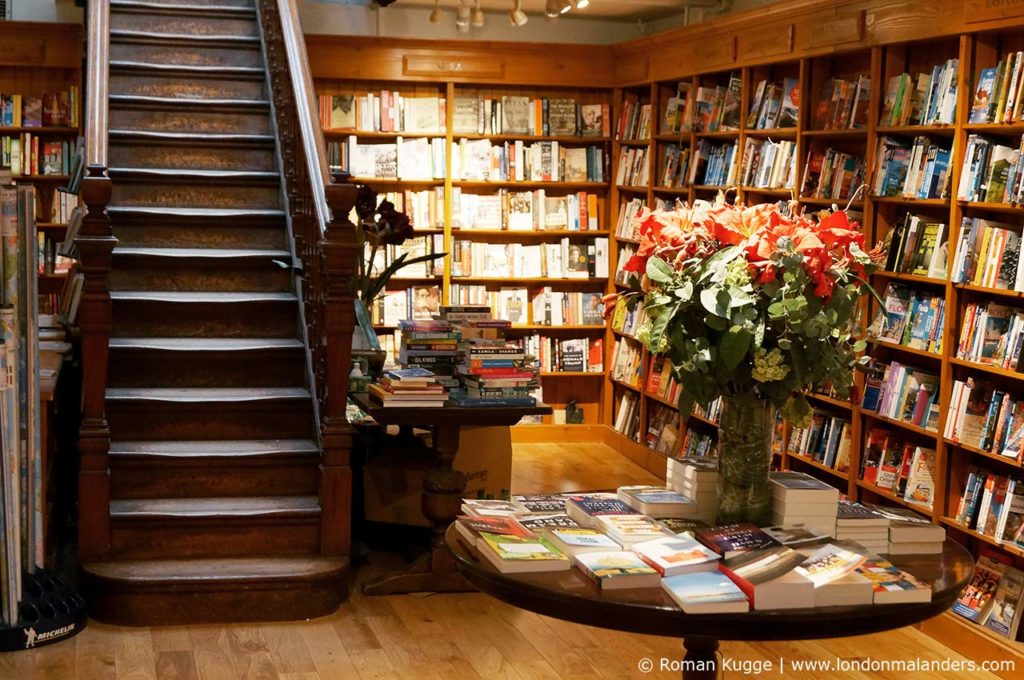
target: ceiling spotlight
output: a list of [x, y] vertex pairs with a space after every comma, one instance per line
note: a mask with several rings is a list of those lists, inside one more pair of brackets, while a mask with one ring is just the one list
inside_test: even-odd
[[589, 4], [591, 0], [575, 0], [574, 3], [575, 9], [582, 9], [586, 8]]
[[475, 6], [472, 12], [471, 22], [473, 27], [482, 28], [485, 24], [485, 16], [480, 6], [479, 0], [476, 0]]
[[559, 0], [547, 0], [545, 10], [545, 15], [549, 18], [554, 18], [558, 16], [561, 12], [561, 8]]
[[525, 25], [529, 18], [521, 8], [521, 0], [514, 0], [514, 6], [510, 13], [510, 21], [511, 25], [519, 27]]
[[435, 4], [434, 8], [430, 14], [429, 18], [430, 22], [436, 24], [441, 22], [442, 16], [442, 12], [439, 6], [440, 0], [435, 0]]
[[458, 32], [465, 33], [469, 31], [471, 19], [471, 10], [469, 6], [464, 4], [464, 0], [462, 0], [457, 8], [456, 15], [456, 27]]
[[568, 0], [559, 0], [558, 4], [559, 8], [559, 14], [565, 14], [573, 8], [571, 2]]

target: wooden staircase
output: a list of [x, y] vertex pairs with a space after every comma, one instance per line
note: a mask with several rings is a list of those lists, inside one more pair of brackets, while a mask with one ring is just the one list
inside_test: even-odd
[[82, 434], [81, 543], [83, 580], [94, 618], [119, 624], [142, 625], [307, 618], [333, 611], [347, 594], [348, 430], [316, 381], [317, 359], [306, 338], [323, 335], [322, 325], [310, 328], [310, 317], [321, 319], [296, 242], [319, 246], [323, 238], [301, 238], [303, 214], [285, 177], [302, 178], [302, 169], [283, 172], [302, 158], [283, 152], [272, 116], [298, 115], [282, 106], [291, 99], [272, 89], [297, 80], [268, 72], [261, 20], [278, 22], [275, 6], [264, 2], [259, 12], [250, 0], [93, 0], [90, 4], [90, 69], [108, 71], [89, 75], [86, 140], [106, 149], [89, 149], [89, 169], [82, 191], [90, 210], [79, 241], [87, 281], [82, 310], [86, 408]]

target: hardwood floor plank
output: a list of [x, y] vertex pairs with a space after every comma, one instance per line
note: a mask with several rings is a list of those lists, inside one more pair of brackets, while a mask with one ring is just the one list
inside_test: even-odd
[[185, 626], [167, 626], [150, 628], [154, 651], [158, 652], [191, 651], [193, 647], [192, 641], [189, 635], [189, 629]]
[[358, 677], [358, 672], [344, 644], [337, 634], [336, 629], [328, 616], [297, 624], [301, 638], [313, 663], [316, 672], [322, 680], [347, 680]]
[[30, 653], [34, 660], [33, 680], [61, 680], [76, 677], [77, 673], [77, 660], [74, 645], [63, 645], [58, 643], [35, 649]]
[[230, 626], [225, 629], [227, 644], [232, 651], [240, 680], [279, 680], [279, 674], [273, 660], [269, 644], [264, 636], [262, 627], [257, 624], [244, 624]]
[[193, 645], [193, 659], [201, 680], [218, 680], [229, 677], [238, 677], [239, 671], [235, 664], [234, 652], [228, 643], [226, 626], [201, 625], [188, 627], [189, 637]]
[[198, 675], [191, 651], [157, 651], [156, 656], [156, 672], [159, 680], [198, 680]]
[[156, 680], [156, 664], [150, 631], [146, 628], [133, 629], [129, 628], [117, 636], [115, 643], [115, 660], [118, 680]]
[[376, 649], [363, 649], [351, 652], [351, 656], [353, 663], [357, 670], [360, 680], [404, 680], [402, 676], [396, 672], [387, 653], [381, 648]]
[[307, 647], [302, 638], [299, 629], [292, 623], [284, 622], [280, 623], [264, 623], [259, 626], [268, 644], [272, 660], [279, 674], [310, 673], [315, 673], [316, 669]]
[[[115, 653], [116, 641], [123, 629], [93, 621], [90, 621], [84, 631], [75, 637], [58, 644], [73, 646], [77, 659], [77, 669], [79, 677], [100, 680], [116, 680], [117, 674]], [[8, 655], [0, 654], [0, 658]]]

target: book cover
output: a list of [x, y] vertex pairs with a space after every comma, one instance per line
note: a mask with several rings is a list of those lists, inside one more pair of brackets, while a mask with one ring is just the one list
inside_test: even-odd
[[1006, 565], [999, 562], [988, 556], [982, 556], [977, 561], [971, 582], [964, 589], [959, 598], [952, 606], [952, 611], [966, 618], [979, 624], [985, 624], [992, 606], [994, 596], [1002, 576], [1006, 569]]
[[797, 572], [814, 582], [816, 588], [832, 582], [851, 573], [867, 559], [866, 555], [838, 544], [833, 542], [820, 548], [814, 552], [796, 568]]
[[731, 611], [746, 612], [749, 608], [747, 597], [739, 587], [724, 574], [717, 571], [711, 571], [668, 577], [662, 580], [662, 589], [687, 613], [700, 613], [704, 611]]
[[481, 532], [480, 536], [481, 540], [481, 550], [488, 548], [494, 552], [502, 561], [568, 561], [567, 557], [560, 552], [546, 539], [539, 537], [523, 537], [485, 532]]
[[986, 625], [989, 629], [1004, 637], [1015, 640], [1020, 623], [1020, 611], [1022, 596], [1024, 592], [1024, 572], [1012, 567], [1007, 567], [1001, 577], [993, 598]]
[[915, 577], [900, 569], [887, 560], [876, 556], [870, 556], [855, 571], [872, 582], [874, 604], [885, 604], [919, 602], [931, 602], [932, 592], [931, 587], [918, 581]]
[[633, 551], [663, 576], [670, 576], [682, 573], [691, 573], [695, 571], [713, 570], [717, 567], [719, 555], [691, 537], [675, 535], [638, 543], [633, 546]]
[[757, 527], [749, 523], [735, 523], [714, 527], [696, 532], [695, 537], [710, 548], [726, 558], [751, 550], [767, 548], [776, 545], [775, 540]]

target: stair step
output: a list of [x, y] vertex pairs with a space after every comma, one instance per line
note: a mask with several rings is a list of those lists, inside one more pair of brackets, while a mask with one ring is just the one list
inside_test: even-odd
[[111, 520], [152, 520], [192, 518], [205, 520], [226, 519], [254, 519], [284, 517], [303, 517], [318, 516], [320, 512], [319, 502], [316, 496], [241, 497], [232, 497], [195, 499], [191, 498], [138, 499], [110, 501]]
[[247, 338], [262, 337], [291, 338], [298, 337], [298, 300], [294, 293], [273, 292], [203, 291], [111, 291], [113, 319], [112, 337], [238, 337]]
[[269, 439], [271, 440], [229, 440], [115, 441], [111, 442], [109, 453], [112, 458], [119, 460], [134, 458], [143, 459], [161, 459], [185, 461], [197, 459], [242, 459], [249, 461], [257, 458], [287, 455], [319, 456], [319, 448], [314, 441], [306, 439], [284, 440]]
[[109, 99], [113, 108], [121, 107], [126, 108], [154, 108], [160, 110], [171, 108], [181, 109], [218, 110], [235, 112], [244, 111], [269, 111], [269, 101], [261, 99], [227, 98], [217, 98], [171, 97], [140, 95], [110, 95]]
[[269, 101], [262, 99], [214, 98], [183, 98], [142, 95], [122, 95], [114, 94], [109, 97], [110, 103], [110, 128], [170, 132], [252, 134], [266, 134], [272, 131]]
[[229, 147], [238, 146], [267, 147], [274, 148], [275, 138], [272, 134], [194, 133], [176, 131], [128, 130], [120, 130], [114, 129], [109, 131], [109, 138], [112, 143], [137, 142], [150, 145], [157, 144], [172, 144], [193, 145], [198, 144]]
[[247, 389], [225, 388], [108, 388], [105, 395], [107, 402], [128, 401], [132, 402], [191, 403], [234, 403], [239, 404], [266, 401], [301, 400], [309, 400], [311, 396], [310, 392], [303, 388], [273, 388]]
[[110, 61], [134, 61], [189, 66], [208, 66], [247, 67], [264, 68], [264, 62], [259, 42], [250, 38], [238, 39], [232, 36], [219, 41], [201, 36], [197, 38], [187, 35], [155, 36], [151, 33], [128, 31], [111, 31]]
[[[109, 172], [113, 180], [111, 205], [125, 207], [221, 209], [278, 209], [281, 205], [280, 180], [276, 173], [238, 173], [230, 171], [198, 171], [157, 169], [134, 169], [122, 172], [113, 169]], [[210, 173], [225, 172], [221, 177]]]
[[208, 338], [142, 337], [116, 338], [109, 340], [110, 354], [107, 386], [119, 388], [142, 387], [177, 388], [194, 388], [230, 386], [238, 388], [269, 388], [304, 387], [307, 382], [307, 363], [304, 343], [296, 338]]
[[109, 90], [113, 96], [138, 95], [160, 97], [185, 97], [197, 99], [222, 99], [259, 100], [266, 95], [263, 68], [248, 67], [198, 66], [166, 65], [134, 62], [110, 62]]
[[114, 220], [141, 220], [150, 221], [163, 218], [177, 222], [188, 220], [215, 222], [231, 221], [245, 225], [255, 222], [265, 223], [269, 221], [282, 225], [286, 214], [283, 209], [235, 209], [213, 208], [183, 208], [138, 206], [124, 207], [113, 206], [108, 208], [108, 212]]
[[313, 554], [319, 550], [320, 507], [317, 496], [263, 496], [250, 497], [131, 499], [111, 500], [110, 505], [111, 531], [111, 553], [116, 557], [133, 559], [237, 557]]
[[258, 51], [261, 46], [261, 42], [259, 36], [197, 34], [189, 33], [162, 33], [150, 31], [123, 29], [110, 29], [111, 44], [125, 44], [129, 43], [205, 47], [216, 46], [254, 49]]
[[225, 221], [219, 224], [214, 220], [207, 222], [184, 219], [178, 222], [164, 218], [153, 217], [132, 221], [115, 221], [113, 228], [114, 235], [122, 246], [169, 247], [206, 247], [283, 249], [288, 243], [288, 235], [283, 225], [254, 222], [249, 224]]
[[202, 5], [181, 3], [172, 1], [166, 2], [147, 2], [132, 0], [110, 0], [110, 9], [122, 12], [137, 11], [147, 13], [158, 13], [185, 14], [195, 16], [235, 16], [256, 18], [256, 7], [214, 2]]
[[320, 450], [312, 440], [291, 440], [167, 441], [113, 441], [110, 448], [111, 494], [113, 499], [180, 498], [263, 496], [315, 496], [318, 492]]
[[172, 76], [202, 78], [206, 77], [252, 79], [262, 81], [265, 77], [265, 72], [263, 68], [255, 66], [217, 66], [186, 64], [160, 63], [124, 60], [111, 60], [109, 64], [111, 72], [148, 74], [149, 75]]
[[329, 614], [336, 609], [347, 595], [346, 580], [349, 565], [348, 558], [311, 556], [288, 557], [244, 557], [213, 559], [116, 560], [82, 564], [82, 572], [89, 596], [90, 615], [99, 620], [125, 625], [176, 624], [298, 620]]
[[113, 301], [136, 301], [182, 303], [225, 304], [272, 302], [284, 302], [297, 303], [297, 298], [294, 294], [286, 293], [231, 292], [185, 291], [111, 291], [110, 296]]
[[157, 34], [187, 34], [223, 36], [259, 37], [259, 29], [254, 8], [237, 8], [209, 6], [203, 8], [185, 7], [176, 7], [172, 5], [150, 5], [146, 3], [124, 2], [111, 2], [110, 15], [110, 30], [150, 32]]
[[223, 260], [256, 258], [260, 259], [269, 258], [276, 258], [280, 260], [290, 260], [292, 256], [290, 252], [285, 250], [255, 249], [203, 248], [134, 247], [117, 246], [112, 253], [116, 256], [131, 256], [161, 258], [212, 259]]
[[112, 167], [107, 171], [115, 185], [119, 182], [145, 182], [158, 181], [164, 184], [201, 183], [206, 184], [215, 183], [218, 189], [225, 186], [235, 187], [241, 185], [266, 185], [279, 186], [280, 174], [274, 171], [248, 171], [178, 168], [124, 168]]

